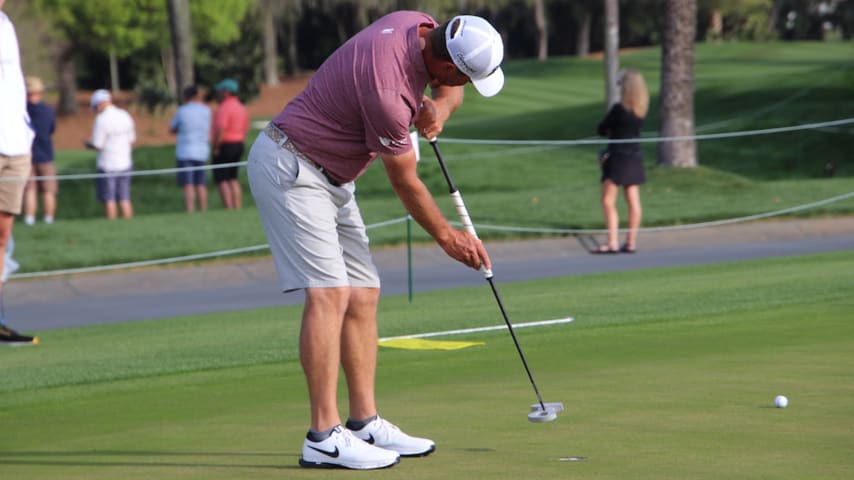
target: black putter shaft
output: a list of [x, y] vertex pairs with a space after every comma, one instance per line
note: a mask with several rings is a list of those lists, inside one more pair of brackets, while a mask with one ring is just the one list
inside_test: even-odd
[[[481, 268], [490, 286], [511, 336], [517, 351], [522, 361], [523, 365], [543, 412], [546, 412], [546, 407], [518, 340], [511, 322], [493, 280], [493, 274], [491, 270], [482, 266]], [[465, 206], [461, 195], [453, 182], [442, 156], [438, 146], [438, 139], [434, 138], [430, 142], [438, 161], [449, 188], [449, 192], [454, 202], [461, 220], [466, 231], [467, 231], [476, 238], [479, 238]]]

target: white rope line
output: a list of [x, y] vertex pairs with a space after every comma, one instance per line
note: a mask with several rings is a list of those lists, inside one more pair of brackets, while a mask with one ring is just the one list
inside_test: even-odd
[[247, 162], [236, 162], [176, 168], [141, 170], [136, 170], [120, 172], [89, 173], [83, 174], [75, 174], [44, 176], [20, 177], [6, 177], [0, 178], [0, 181], [8, 181], [28, 179], [31, 180], [75, 180], [92, 179], [122, 176], [148, 176], [170, 174], [187, 171], [212, 170], [224, 168], [245, 166]]
[[[854, 117], [837, 120], [765, 129], [684, 136], [660, 137], [643, 137], [636, 139], [615, 139], [589, 138], [573, 140], [506, 140], [442, 138], [442, 143], [450, 143], [480, 145], [528, 145], [530, 149], [520, 149], [511, 153], [515, 154], [525, 151], [545, 150], [557, 146], [590, 145], [599, 145], [625, 143], [643, 143], [717, 139], [782, 133], [802, 130], [819, 129], [824, 129], [843, 125], [854, 124]], [[245, 166], [247, 161], [222, 164], [189, 167], [116, 172], [76, 174], [45, 176], [7, 177], [0, 178], [0, 182], [5, 182], [25, 180], [79, 180], [121, 176], [145, 176], [171, 174], [185, 171], [210, 170], [224, 168]], [[467, 157], [494, 156], [495, 152], [484, 152], [477, 154], [468, 154]]]
[[452, 154], [442, 155], [447, 160], [455, 160], [459, 159], [472, 160], [484, 158], [491, 159], [498, 157], [527, 154], [561, 148], [564, 146], [556, 145], [536, 145], [532, 146], [518, 146], [506, 148], [502, 148], [497, 150], [482, 151], [474, 153]]
[[377, 223], [365, 226], [367, 230], [368, 229], [379, 228], [396, 224], [402, 223], [407, 221], [409, 217], [407, 216], [402, 217]]
[[117, 264], [49, 271], [35, 272], [16, 274], [11, 275], [10, 278], [33, 278], [99, 272], [114, 270], [153, 266], [158, 265], [191, 261], [252, 252], [270, 248], [268, 244], [219, 251], [200, 254], [166, 258], [153, 260], [121, 263]]
[[[144, 261], [130, 262], [117, 264], [59, 270], [13, 274], [9, 278], [33, 278], [108, 271], [122, 269], [143, 267], [207, 259], [252, 252], [268, 249], [270, 244], [252, 246], [206, 253]], [[797, 212], [829, 204], [854, 197], [854, 191], [827, 199], [775, 211], [730, 219], [674, 226], [641, 228], [639, 232], [659, 232], [685, 230], [739, 223]], [[567, 234], [595, 234], [608, 233], [603, 229], [561, 229], [503, 226], [484, 224], [474, 224], [475, 229], [526, 233]], [[380, 228], [405, 222], [410, 218], [407, 216], [367, 225], [366, 229]], [[458, 226], [460, 222], [450, 222]]]
[[[713, 130], [734, 124], [746, 122], [746, 120], [760, 117], [810, 93], [816, 87], [812, 86], [803, 89], [790, 96], [763, 108], [752, 111], [734, 118], [696, 126], [694, 132], [700, 132]], [[474, 159], [483, 157], [492, 158], [499, 156], [507, 156], [548, 150], [561, 147], [565, 145], [540, 145], [528, 147], [518, 147], [510, 149], [503, 149], [496, 151], [472, 153], [456, 155], [450, 154], [445, 157], [450, 160], [465, 156], [466, 159]], [[848, 133], [838, 127], [823, 127], [815, 130], [830, 133]], [[657, 130], [643, 132], [642, 136], [653, 136], [658, 134]], [[598, 136], [592, 136], [581, 139], [585, 140], [602, 139]]]
[[[850, 198], [854, 198], [854, 191], [827, 199], [775, 211], [728, 219], [690, 224], [660, 227], [639, 228], [638, 232], [662, 232], [695, 229], [739, 223], [772, 217], [806, 210], [829, 204]], [[485, 230], [506, 231], [524, 233], [576, 234], [595, 234], [608, 233], [607, 229], [565, 229], [537, 228], [475, 224], [476, 228]], [[620, 229], [620, 232], [624, 232], [628, 229]], [[457, 222], [451, 222], [457, 225], [462, 225]]]
[[481, 145], [557, 145], [562, 146], [631, 143], [669, 142], [692, 140], [703, 140], [774, 134], [796, 131], [822, 128], [850, 124], [854, 123], [854, 118], [847, 118], [837, 120], [796, 125], [792, 126], [753, 130], [682, 136], [658, 137], [646, 137], [627, 139], [591, 139], [569, 140], [504, 140], [476, 139], [442, 138], [442, 143], [451, 143]]
[[[582, 138], [585, 142], [576, 141], [574, 145], [558, 144], [523, 146], [483, 152], [460, 154], [451, 154], [445, 155], [446, 159], [453, 160], [464, 157], [466, 160], [484, 158], [493, 158], [501, 156], [507, 156], [546, 151], [557, 148], [577, 146], [592, 143], [596, 144], [619, 143], [605, 140], [598, 136], [590, 136]], [[759, 117], [809, 93], [814, 88], [810, 87], [774, 104], [759, 110], [748, 113], [745, 117], [719, 121], [697, 126], [694, 132], [713, 130], [736, 123], [743, 123], [746, 119]], [[831, 127], [818, 127], [814, 129], [826, 133], [849, 133], [851, 129], [844, 129], [839, 126]], [[645, 138], [659, 134], [657, 129], [641, 133]], [[442, 139], [455, 143], [462, 139]], [[426, 139], [421, 139], [426, 142]]]
[[[33, 278], [98, 272], [151, 266], [200, 260], [249, 253], [269, 249], [269, 244], [251, 246], [205, 253], [174, 257], [143, 261], [130, 262], [108, 265], [59, 270], [13, 274], [9, 278]], [[379, 228], [404, 222], [408, 217], [403, 217], [365, 226], [367, 229]]]
[[[747, 119], [751, 119], [760, 117], [774, 110], [810, 93], [815, 87], [807, 87], [792, 95], [773, 104], [767, 106], [733, 118], [705, 124], [696, 128], [695, 132], [712, 130], [734, 124], [743, 122]], [[828, 83], [826, 79], [824, 83]]]

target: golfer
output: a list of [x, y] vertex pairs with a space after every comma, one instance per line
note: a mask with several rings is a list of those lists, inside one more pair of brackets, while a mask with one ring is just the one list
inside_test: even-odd
[[[505, 80], [500, 65], [504, 55], [501, 37], [485, 19], [460, 15], [439, 26], [429, 15], [412, 11], [389, 13], [351, 38], [323, 63], [304, 90], [260, 133], [249, 153], [247, 168], [250, 186], [265, 229], [283, 291], [306, 290], [300, 337], [300, 359], [307, 380], [311, 411], [311, 425], [303, 445], [300, 463], [303, 467], [384, 468], [396, 464], [401, 456], [426, 456], [436, 449], [433, 441], [408, 435], [378, 415], [375, 399], [375, 377], [377, 357], [377, 306], [381, 284], [370, 254], [365, 226], [354, 196], [355, 181], [378, 155], [382, 160], [391, 185], [410, 214], [451, 257], [474, 269], [491, 264], [481, 242], [465, 231], [452, 228], [416, 173], [416, 158], [408, 131], [413, 124], [426, 139], [438, 136], [451, 113], [463, 102], [463, 85], [470, 81], [483, 96], [496, 95]], [[349, 418], [344, 427], [335, 401], [339, 366], [343, 366], [348, 388]], [[423, 95], [429, 84], [433, 98]]]

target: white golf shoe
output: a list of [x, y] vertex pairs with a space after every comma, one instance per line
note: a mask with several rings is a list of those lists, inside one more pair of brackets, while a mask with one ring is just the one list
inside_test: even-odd
[[354, 435], [368, 443], [386, 449], [395, 451], [404, 457], [417, 457], [429, 455], [435, 450], [435, 444], [432, 440], [410, 436], [402, 432], [397, 426], [378, 416], [377, 418], [361, 429], [353, 431]]
[[396, 452], [371, 445], [357, 438], [348, 430], [339, 425], [335, 427], [330, 437], [320, 442], [314, 442], [306, 438], [302, 449], [302, 455], [298, 463], [303, 467], [316, 468], [341, 468], [365, 470], [370, 469], [379, 469], [393, 466], [399, 462], [401, 456]]

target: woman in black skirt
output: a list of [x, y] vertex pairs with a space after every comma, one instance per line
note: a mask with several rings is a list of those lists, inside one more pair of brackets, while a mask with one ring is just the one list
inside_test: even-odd
[[[628, 143], [610, 143], [607, 150], [603, 155], [601, 183], [602, 187], [601, 199], [607, 231], [607, 242], [592, 252], [606, 254], [622, 252], [635, 253], [637, 246], [637, 235], [641, 222], [642, 211], [639, 188], [645, 181], [643, 157], [639, 141]], [[619, 83], [621, 90], [621, 101], [613, 105], [598, 127], [598, 134], [613, 139], [626, 139], [639, 138], [644, 118], [648, 111], [649, 97], [643, 77], [639, 71], [632, 69], [626, 69], [621, 74]], [[620, 247], [618, 240], [619, 217], [616, 203], [620, 188], [623, 189], [628, 208], [628, 228], [624, 244]]]

